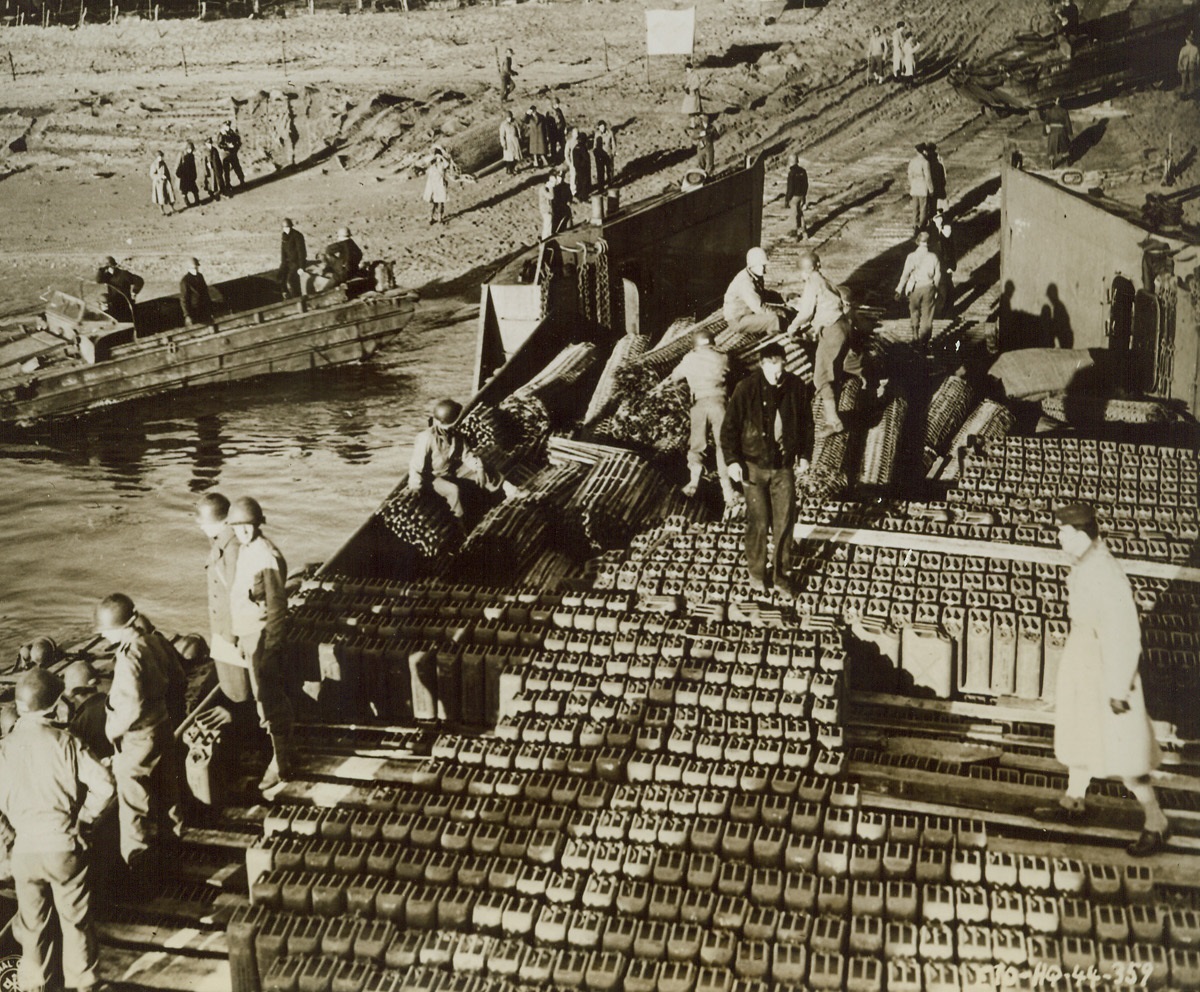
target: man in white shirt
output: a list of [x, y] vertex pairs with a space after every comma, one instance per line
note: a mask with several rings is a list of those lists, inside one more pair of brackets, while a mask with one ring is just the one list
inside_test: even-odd
[[913, 340], [923, 346], [927, 345], [932, 335], [933, 314], [937, 298], [937, 291], [942, 278], [941, 265], [937, 257], [929, 248], [929, 233], [922, 230], [917, 236], [916, 248], [907, 256], [902, 274], [895, 290], [895, 298], [898, 302], [903, 295], [908, 298]]

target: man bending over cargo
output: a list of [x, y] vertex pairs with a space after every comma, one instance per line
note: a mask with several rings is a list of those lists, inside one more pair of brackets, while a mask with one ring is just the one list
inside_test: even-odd
[[428, 427], [417, 435], [410, 460], [408, 486], [412, 491], [431, 490], [446, 500], [454, 516], [461, 521], [464, 516], [459, 483], [466, 480], [493, 491], [502, 487], [506, 495], [513, 495], [519, 491], [508, 482], [501, 482], [489, 473], [479, 458], [452, 429], [462, 413], [462, 405], [453, 400], [443, 399], [434, 406]]
[[767, 253], [760, 247], [754, 247], [748, 250], [746, 257], [746, 267], [737, 274], [730, 283], [724, 296], [723, 313], [730, 330], [754, 334], [765, 337], [777, 334], [780, 330], [780, 318], [768, 305], [764, 298], [766, 292], [764, 283], [767, 264]]

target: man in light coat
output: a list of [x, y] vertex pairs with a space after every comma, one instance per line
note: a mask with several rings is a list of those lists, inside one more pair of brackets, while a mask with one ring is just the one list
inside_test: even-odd
[[243, 660], [235, 647], [230, 604], [230, 594], [235, 576], [240, 545], [228, 523], [230, 501], [223, 495], [215, 492], [204, 495], [197, 504], [196, 518], [197, 524], [210, 541], [210, 550], [205, 563], [206, 583], [210, 624], [210, 648], [221, 690], [231, 704], [246, 703], [251, 697], [249, 676]]
[[1056, 511], [1060, 544], [1074, 562], [1066, 583], [1071, 630], [1058, 669], [1055, 721], [1055, 756], [1068, 770], [1068, 786], [1058, 805], [1036, 809], [1038, 818], [1060, 822], [1081, 822], [1086, 818], [1085, 794], [1093, 778], [1120, 778], [1144, 809], [1144, 827], [1139, 837], [1127, 850], [1132, 857], [1143, 857], [1162, 851], [1169, 836], [1169, 824], [1157, 800], [1150, 776], [1162, 759], [1147, 712], [1138, 668], [1142, 649], [1140, 622], [1128, 579], [1100, 537], [1093, 507], [1074, 503]]
[[672, 381], [686, 380], [691, 395], [689, 448], [687, 458], [689, 469], [689, 480], [682, 492], [690, 497], [695, 495], [701, 478], [710, 428], [716, 447], [716, 464], [726, 507], [731, 506], [735, 499], [720, 441], [726, 406], [726, 384], [729, 367], [728, 357], [714, 347], [714, 338], [711, 330], [703, 329], [695, 333], [693, 350], [686, 354], [668, 378]]
[[914, 233], [918, 233], [926, 227], [930, 218], [934, 186], [932, 173], [926, 152], [927, 146], [923, 143], [916, 146], [916, 152], [907, 165], [907, 174], [913, 211]]
[[1181, 83], [1178, 97], [1183, 100], [1191, 99], [1195, 95], [1197, 76], [1200, 71], [1200, 52], [1192, 36], [1188, 35], [1178, 55], [1177, 66]]
[[937, 256], [929, 248], [930, 237], [928, 231], [920, 231], [917, 236], [916, 248], [907, 256], [903, 270], [895, 291], [895, 300], [907, 297], [913, 338], [914, 342], [924, 346], [928, 344], [932, 335], [934, 310], [937, 302], [937, 291], [942, 279], [941, 266]]
[[499, 128], [499, 140], [503, 159], [507, 173], [513, 175], [523, 157], [523, 153], [520, 129], [511, 111], [508, 111]]
[[735, 276], [727, 288], [723, 302], [723, 314], [730, 330], [766, 336], [778, 333], [780, 329], [780, 317], [764, 303], [767, 254], [761, 247], [754, 247], [748, 250], [746, 257], [746, 267]]
[[287, 620], [286, 563], [278, 548], [261, 532], [266, 518], [258, 502], [250, 498], [240, 498], [232, 502], [226, 521], [240, 545], [230, 595], [230, 615], [235, 644], [249, 672], [250, 684], [257, 701], [262, 725], [271, 738], [273, 757], [259, 785], [260, 791], [269, 793], [291, 777], [294, 763], [293, 712], [286, 688], [283, 666], [284, 639]]
[[[101, 987], [98, 977], [99, 949], [91, 920], [86, 833], [111, 803], [114, 790], [112, 775], [72, 733], [55, 725], [54, 711], [64, 685], [57, 675], [35, 668], [20, 675], [15, 691], [18, 720], [0, 746], [0, 831], [5, 847], [11, 846], [10, 858], [17, 903], [13, 931], [22, 951], [18, 972], [19, 988], [32, 991], [66, 986], [85, 992]], [[61, 972], [54, 966], [55, 959], [61, 959]]]

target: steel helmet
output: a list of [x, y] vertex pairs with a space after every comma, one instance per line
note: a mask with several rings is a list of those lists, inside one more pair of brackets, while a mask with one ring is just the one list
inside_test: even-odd
[[746, 258], [746, 262], [747, 268], [754, 272], [758, 273], [764, 271], [767, 264], [767, 255], [764, 249], [760, 247], [753, 247], [747, 251]]
[[65, 668], [62, 675], [64, 692], [71, 692], [81, 688], [97, 686], [98, 682], [98, 676], [88, 661], [82, 659], [72, 663]]
[[15, 699], [19, 711], [29, 713], [39, 713], [51, 709], [62, 695], [64, 689], [63, 682], [56, 674], [41, 668], [35, 668], [22, 673], [18, 678], [15, 689]]
[[457, 421], [462, 411], [462, 405], [451, 399], [443, 399], [436, 403], [432, 413], [433, 419], [444, 425], [451, 425]]
[[59, 657], [59, 649], [57, 644], [53, 639], [46, 637], [38, 637], [30, 645], [30, 661], [32, 665], [43, 668], [47, 668], [56, 662]]
[[174, 645], [177, 651], [184, 662], [190, 665], [194, 665], [207, 660], [209, 656], [209, 648], [204, 638], [198, 634], [192, 633], [179, 638]]
[[261, 505], [254, 499], [247, 496], [233, 500], [226, 521], [229, 526], [244, 524], [261, 525], [266, 521]]

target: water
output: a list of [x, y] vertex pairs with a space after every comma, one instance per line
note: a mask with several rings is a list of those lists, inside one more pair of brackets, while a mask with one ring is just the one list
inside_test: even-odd
[[174, 395], [130, 405], [61, 426], [0, 435], [0, 517], [5, 529], [0, 556], [0, 667], [4, 667], [19, 645], [43, 633], [67, 642], [90, 635], [93, 605], [108, 592], [125, 591], [158, 626], [169, 632], [207, 631], [203, 565], [208, 543], [192, 518], [197, 496], [210, 491], [258, 497], [267, 515], [266, 533], [281, 547], [291, 569], [330, 557], [390, 490], [406, 470], [409, 446], [437, 397], [467, 395], [474, 364], [475, 326], [454, 303], [424, 304], [397, 344], [369, 364]]

